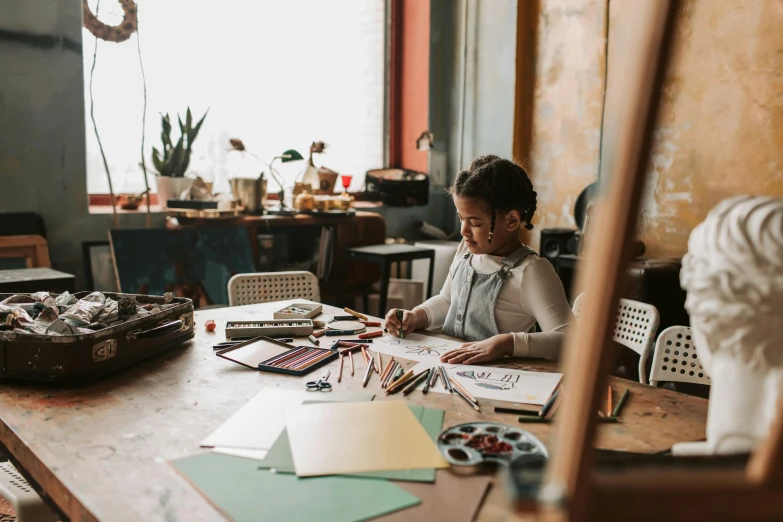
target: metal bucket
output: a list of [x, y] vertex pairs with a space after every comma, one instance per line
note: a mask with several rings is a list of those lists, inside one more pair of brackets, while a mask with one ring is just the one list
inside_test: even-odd
[[234, 200], [243, 207], [247, 213], [254, 214], [258, 214], [262, 213], [266, 202], [266, 186], [267, 180], [262, 178], [255, 179], [249, 178], [234, 178], [229, 180]]

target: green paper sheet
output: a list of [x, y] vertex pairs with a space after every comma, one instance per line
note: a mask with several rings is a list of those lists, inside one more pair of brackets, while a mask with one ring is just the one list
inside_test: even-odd
[[294, 475], [272, 473], [267, 470], [259, 469], [257, 461], [212, 453], [207, 453], [170, 462], [172, 466], [227, 515], [237, 522], [360, 522], [420, 504], [420, 500], [388, 481], [337, 476], [331, 477], [299, 478]]
[[[283, 431], [270, 449], [265, 459], [258, 464], [260, 468], [269, 469], [273, 468], [279, 473], [295, 473], [294, 465], [287, 430]], [[411, 469], [362, 473], [354, 475], [342, 475], [355, 477], [378, 478], [392, 480], [418, 482], [435, 482], [436, 469]], [[428, 409], [418, 405], [407, 405], [434, 441], [441, 431], [445, 413], [438, 409]]]

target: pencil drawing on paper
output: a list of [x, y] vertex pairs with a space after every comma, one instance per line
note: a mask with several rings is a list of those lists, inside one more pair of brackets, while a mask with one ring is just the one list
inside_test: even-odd
[[466, 378], [474, 380], [476, 385], [487, 389], [504, 390], [511, 390], [515, 389], [515, 385], [520, 379], [520, 375], [514, 374], [508, 374], [497, 372], [476, 372], [471, 370], [469, 371], [458, 371], [456, 375]]
[[404, 343], [399, 339], [389, 339], [384, 341], [387, 344], [391, 346], [400, 346], [405, 348], [405, 354], [413, 354], [423, 356], [439, 357], [448, 350], [448, 346], [444, 345], [433, 345], [429, 343], [416, 344]]

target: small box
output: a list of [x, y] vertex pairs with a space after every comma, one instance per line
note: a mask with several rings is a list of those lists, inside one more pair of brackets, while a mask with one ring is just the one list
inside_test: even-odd
[[307, 319], [299, 319], [295, 320], [273, 320], [251, 321], [228, 321], [225, 333], [227, 338], [264, 336], [269, 337], [306, 337], [312, 334], [314, 328], [312, 320]]
[[287, 307], [274, 313], [274, 319], [310, 319], [322, 313], [322, 305], [311, 303], [295, 303]]

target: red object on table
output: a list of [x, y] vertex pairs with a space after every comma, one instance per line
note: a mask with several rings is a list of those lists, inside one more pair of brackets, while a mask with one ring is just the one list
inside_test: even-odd
[[363, 324], [368, 327], [380, 327], [381, 325], [381, 323], [380, 322], [376, 322], [360, 321]]
[[341, 182], [346, 192], [347, 192], [352, 180], [353, 175], [341, 175]]
[[368, 339], [382, 336], [383, 335], [383, 331], [378, 330], [380, 331], [366, 333], [358, 335], [359, 340], [360, 339]]
[[216, 328], [216, 323], [212, 320], [206, 320], [205, 325], [206, 331], [210, 332], [215, 330]]

